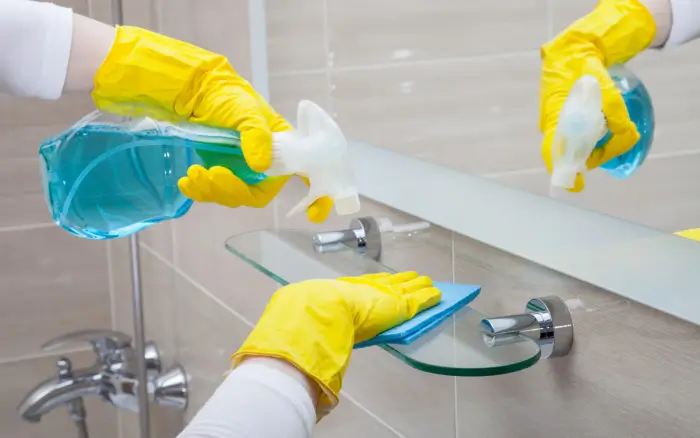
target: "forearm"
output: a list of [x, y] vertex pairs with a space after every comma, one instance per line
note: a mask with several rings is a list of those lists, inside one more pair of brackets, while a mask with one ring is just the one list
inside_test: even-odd
[[292, 366], [280, 360], [267, 358], [252, 358], [243, 362], [239, 367], [232, 371], [209, 400], [177, 438], [311, 438], [316, 420], [315, 405], [320, 389], [302, 373]]
[[25, 0], [1, 0], [0, 5], [0, 92], [26, 97], [32, 97], [46, 99], [58, 99], [65, 90], [92, 90], [94, 75], [109, 51], [115, 34], [115, 29], [108, 25], [75, 14], [69, 9], [52, 4]]
[[642, 2], [651, 13], [654, 18], [657, 27], [655, 39], [651, 46], [654, 48], [667, 47], [674, 47], [685, 43], [700, 37], [700, 1], [696, 0], [642, 0]]

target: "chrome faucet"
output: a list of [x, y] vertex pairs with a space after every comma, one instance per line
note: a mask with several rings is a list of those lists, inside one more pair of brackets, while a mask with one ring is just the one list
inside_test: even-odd
[[[67, 334], [47, 342], [41, 347], [46, 351], [51, 351], [78, 341], [89, 342], [97, 356], [96, 363], [87, 368], [79, 370], [71, 370], [70, 362], [66, 363], [65, 357], [58, 360], [59, 371], [58, 376], [46, 379], [31, 390], [17, 408], [21, 416], [28, 422], [38, 422], [44, 415], [60, 405], [67, 404], [75, 406], [74, 402], [88, 396], [96, 396], [120, 408], [136, 412], [138, 408], [137, 389], [138, 382], [135, 356], [130, 337], [124, 333], [108, 330], [86, 330]], [[161, 375], [161, 365], [157, 347], [152, 343], [146, 343], [146, 358], [149, 380], [149, 393], [155, 402], [184, 409], [187, 402], [187, 385], [185, 372], [179, 365]]]

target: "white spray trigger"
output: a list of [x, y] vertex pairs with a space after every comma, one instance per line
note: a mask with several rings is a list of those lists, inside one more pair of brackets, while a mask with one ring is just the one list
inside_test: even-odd
[[297, 130], [273, 133], [273, 154], [272, 165], [265, 173], [269, 175], [283, 175], [298, 174], [309, 178], [309, 193], [287, 214], [290, 216], [306, 209], [318, 199], [326, 195], [334, 200], [336, 211], [339, 215], [355, 214], [360, 208], [359, 195], [353, 174], [346, 140], [342, 132], [331, 116], [311, 101], [303, 100], [298, 104], [297, 121]]
[[602, 91], [599, 81], [594, 76], [584, 75], [572, 87], [560, 113], [557, 128], [552, 146], [552, 169], [551, 186], [569, 189], [573, 188], [577, 173], [586, 171], [586, 162], [599, 140], [603, 138], [607, 132], [605, 117], [602, 111]]

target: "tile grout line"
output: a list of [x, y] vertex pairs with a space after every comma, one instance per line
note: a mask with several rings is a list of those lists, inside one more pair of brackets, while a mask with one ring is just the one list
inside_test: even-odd
[[[181, 269], [169, 261], [155, 250], [141, 241], [139, 246], [147, 251], [193, 286], [198, 290], [230, 313], [238, 318], [252, 329], [255, 325], [242, 315], [230, 307], [205, 287], [199, 283]], [[345, 391], [341, 391], [341, 394], [347, 398], [348, 400], [381, 424], [393, 433], [399, 438], [407, 438], [364, 406]]]
[[[433, 59], [426, 60], [402, 61], [391, 63], [369, 64], [339, 67], [333, 67], [333, 71], [338, 73], [351, 72], [360, 72], [396, 68], [440, 65], [464, 62], [479, 62], [503, 59], [511, 59], [515, 57], [524, 57], [536, 55], [540, 52], [536, 50], [524, 50], [526, 51], [507, 52], [495, 54], [491, 54]], [[325, 73], [328, 69], [328, 65], [322, 68], [306, 69], [283, 71], [270, 73], [268, 77], [284, 77], [302, 75], [320, 74]], [[330, 44], [327, 33], [324, 26], [324, 34], [327, 57], [329, 53]]]
[[358, 401], [344, 391], [341, 391], [341, 393], [346, 399], [354, 404], [364, 412], [399, 438], [407, 438], [403, 434], [389, 424], [378, 416], [365, 407]]
[[44, 229], [54, 227], [57, 225], [52, 222], [47, 222], [45, 223], [40, 223], [19, 225], [0, 227], [0, 233], [5, 232], [17, 232], [33, 230]]
[[140, 246], [167, 266], [184, 279], [191, 283], [194, 287], [214, 301], [223, 308], [239, 318], [243, 322], [251, 328], [255, 325], [242, 315], [229, 306], [214, 294], [181, 269], [155, 250], [141, 241]]
[[79, 353], [91, 351], [91, 347], [79, 347], [77, 348], [60, 350], [48, 352], [42, 352], [21, 356], [0, 359], [0, 365], [6, 365], [26, 361], [47, 358], [60, 356], [68, 354]]
[[328, 102], [328, 111], [334, 119], [337, 117], [334, 110], [333, 98], [332, 69], [334, 64], [333, 60], [334, 56], [331, 51], [330, 44], [330, 31], [328, 13], [328, 0], [323, 0], [322, 6], [323, 8], [323, 42], [325, 54], [325, 62], [324, 71], [326, 82], [326, 91]]
[[[535, 168], [530, 168], [504, 171], [500, 172], [494, 172], [478, 174], [473, 174], [482, 178], [491, 179], [496, 179], [506, 177], [529, 175], [537, 174], [546, 172], [545, 167], [537, 167]], [[655, 154], [651, 153], [647, 156], [646, 161], [670, 159], [698, 155], [700, 154], [700, 149], [687, 149], [689, 150], [674, 151]]]

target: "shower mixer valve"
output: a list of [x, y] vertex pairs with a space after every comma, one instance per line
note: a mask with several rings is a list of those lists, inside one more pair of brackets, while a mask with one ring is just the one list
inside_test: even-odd
[[[41, 417], [58, 406], [67, 404], [74, 421], [84, 420], [85, 415], [81, 399], [86, 396], [96, 396], [120, 408], [138, 412], [138, 395], [137, 363], [130, 337], [124, 333], [108, 330], [85, 330], [67, 334], [46, 342], [42, 348], [46, 351], [51, 351], [80, 342], [88, 342], [97, 356], [96, 362], [88, 368], [73, 370], [70, 361], [64, 357], [58, 360], [58, 376], [46, 379], [30, 391], [18, 407], [19, 414], [28, 422], [39, 422]], [[178, 364], [162, 373], [160, 354], [154, 342], [148, 342], [145, 346], [145, 355], [148, 379], [148, 392], [150, 401], [181, 410], [186, 409], [188, 396], [187, 377], [184, 369]]]

